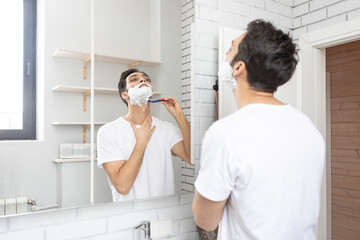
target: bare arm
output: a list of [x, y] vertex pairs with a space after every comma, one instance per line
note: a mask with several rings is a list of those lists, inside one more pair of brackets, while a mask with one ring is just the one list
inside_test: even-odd
[[103, 166], [110, 180], [118, 192], [124, 195], [128, 194], [136, 179], [139, 171], [142, 164], [143, 159], [145, 150], [150, 139], [156, 127], [151, 128], [152, 120], [150, 115], [146, 117], [141, 127], [138, 130], [133, 123], [131, 123], [136, 139], [136, 143], [132, 153], [128, 160], [122, 160], [111, 162], [104, 163]]
[[194, 201], [193, 199], [192, 209], [194, 214], [194, 218], [197, 225], [202, 228], [208, 231], [212, 231], [215, 230], [221, 220], [222, 219], [224, 210], [227, 199], [219, 202], [212, 201], [204, 197], [195, 190]]
[[177, 122], [181, 132], [183, 139], [183, 141], [179, 142], [173, 146], [172, 151], [174, 154], [178, 156], [184, 160], [188, 163], [191, 164], [191, 140], [190, 125], [181, 107], [175, 98], [169, 97], [165, 97], [167, 98], [161, 98], [167, 101], [163, 102], [162, 102], [169, 112], [175, 119]]

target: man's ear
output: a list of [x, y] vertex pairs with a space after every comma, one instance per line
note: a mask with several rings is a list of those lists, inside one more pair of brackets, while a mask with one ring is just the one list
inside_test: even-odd
[[233, 67], [233, 75], [235, 78], [240, 75], [246, 71], [246, 65], [243, 61], [239, 61], [235, 63]]
[[129, 100], [129, 98], [128, 93], [124, 91], [124, 92], [121, 93], [121, 97], [125, 100]]

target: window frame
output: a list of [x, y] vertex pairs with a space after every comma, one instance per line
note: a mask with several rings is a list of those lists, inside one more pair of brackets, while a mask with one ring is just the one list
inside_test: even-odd
[[36, 139], [36, 32], [37, 4], [36, 0], [23, 0], [24, 20], [24, 39], [23, 44], [24, 48], [23, 69], [23, 129], [0, 129], [0, 140], [32, 140]]

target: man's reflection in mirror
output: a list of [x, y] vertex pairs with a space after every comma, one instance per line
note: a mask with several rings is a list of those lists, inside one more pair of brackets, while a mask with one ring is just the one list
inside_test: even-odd
[[[120, 97], [127, 106], [127, 114], [101, 127], [98, 132], [97, 137], [97, 145], [98, 167], [105, 169], [108, 177], [108, 182], [111, 189], [114, 202], [118, 201], [174, 194], [175, 190], [174, 173], [171, 155], [173, 154], [190, 163], [190, 125], [181, 107], [176, 99], [172, 97], [166, 97], [155, 100], [151, 99], [152, 93], [152, 86], [150, 78], [147, 74], [136, 69], [130, 69], [125, 71], [121, 74], [118, 86]], [[150, 104], [163, 104], [167, 110], [175, 119], [178, 126], [175, 126], [169, 122], [163, 121], [150, 115]]]

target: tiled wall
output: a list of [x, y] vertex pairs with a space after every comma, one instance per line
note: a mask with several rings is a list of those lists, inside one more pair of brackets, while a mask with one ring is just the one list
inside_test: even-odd
[[[190, 122], [191, 106], [191, 43], [192, 39], [191, 24], [194, 22], [195, 16], [194, 0], [182, 0], [182, 63], [182, 107], [185, 114]], [[194, 167], [182, 160], [182, 185], [181, 183], [182, 192], [194, 192]]]
[[[28, 239], [35, 240], [76, 239], [99, 240], [108, 239], [125, 240], [140, 239], [139, 236], [143, 234], [138, 230], [134, 232], [132, 228], [136, 225], [145, 220], [154, 221], [172, 220], [172, 234], [164, 237], [152, 239], [195, 240], [199, 238], [193, 218], [191, 203], [193, 198], [193, 194], [185, 194], [180, 196], [171, 196], [147, 200], [140, 200], [129, 202], [104, 204], [91, 207], [77, 208], [40, 213], [9, 217], [0, 219], [0, 239], [5, 240], [11, 240]], [[162, 229], [165, 231], [170, 229]]]

